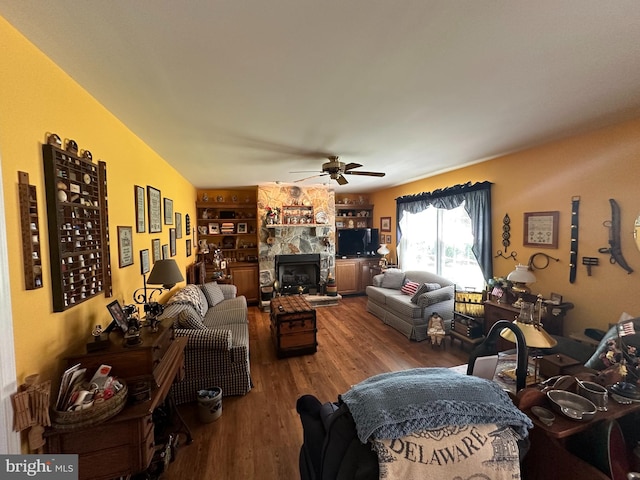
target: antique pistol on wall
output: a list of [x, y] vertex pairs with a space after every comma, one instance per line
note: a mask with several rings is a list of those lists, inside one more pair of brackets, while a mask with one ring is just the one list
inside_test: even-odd
[[609, 229], [609, 248], [604, 247], [599, 249], [600, 253], [610, 254], [610, 263], [614, 264], [617, 263], [630, 274], [634, 271], [627, 263], [622, 254], [620, 240], [620, 209], [618, 203], [613, 199], [609, 199], [611, 206], [612, 216], [611, 221], [606, 221], [602, 224]]

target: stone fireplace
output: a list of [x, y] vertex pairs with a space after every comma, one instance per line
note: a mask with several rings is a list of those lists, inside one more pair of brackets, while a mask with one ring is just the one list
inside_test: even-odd
[[280, 292], [285, 295], [290, 294], [298, 294], [302, 293], [317, 294], [320, 286], [320, 254], [299, 254], [295, 255], [276, 255], [275, 260], [275, 271], [276, 277], [280, 284]]
[[[309, 255], [313, 255], [315, 264], [319, 266], [317, 271], [297, 271], [285, 275], [299, 275], [305, 289], [316, 288], [327, 279], [329, 272], [333, 273], [335, 254], [335, 191], [328, 186], [320, 185], [298, 186], [294, 184], [266, 184], [258, 186], [257, 202], [259, 223], [259, 248], [260, 280], [261, 286], [270, 285], [277, 279], [282, 285], [286, 284], [280, 279], [282, 262], [276, 263], [276, 258], [298, 257], [305, 258]], [[312, 223], [271, 225], [266, 222], [267, 207], [280, 209], [298, 205], [313, 208]], [[308, 280], [302, 281], [303, 276], [309, 276]], [[299, 285], [295, 284], [296, 290]]]

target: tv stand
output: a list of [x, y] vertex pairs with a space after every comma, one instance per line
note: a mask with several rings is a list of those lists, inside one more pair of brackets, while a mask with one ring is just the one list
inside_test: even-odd
[[382, 272], [379, 263], [379, 258], [375, 257], [357, 257], [355, 258], [336, 258], [335, 263], [335, 276], [338, 293], [342, 295], [359, 295], [364, 294], [367, 286], [372, 284], [373, 276]]

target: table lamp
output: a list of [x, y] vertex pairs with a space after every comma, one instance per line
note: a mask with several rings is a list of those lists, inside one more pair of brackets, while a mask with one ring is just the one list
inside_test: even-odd
[[386, 255], [390, 253], [390, 251], [386, 244], [381, 244], [377, 252], [380, 255], [382, 255], [381, 264], [381, 266], [386, 266], [387, 262]]
[[519, 299], [513, 304], [518, 308], [523, 301], [523, 295], [532, 293], [527, 284], [536, 283], [536, 277], [527, 265], [518, 264], [514, 270], [508, 274], [507, 279], [513, 283], [511, 289], [514, 293], [519, 294]]
[[[153, 332], [157, 330], [157, 324], [156, 319], [163, 311], [162, 305], [153, 301], [153, 295], [172, 288], [176, 283], [184, 281], [184, 279], [175, 260], [171, 259], [162, 259], [155, 262], [148, 279], [143, 274], [143, 288], [136, 290], [133, 295], [134, 302], [138, 304], [144, 304], [144, 310], [146, 314], [148, 323], [151, 327]], [[162, 285], [162, 287], [157, 287], [148, 289], [146, 284], [153, 285]]]
[[[536, 348], [550, 348], [557, 345], [557, 341], [545, 331], [540, 321], [542, 304], [542, 297], [538, 295], [538, 319], [535, 318], [534, 304], [529, 302], [522, 302], [520, 315], [513, 322], [523, 334], [527, 349]], [[516, 340], [515, 336], [511, 330], [503, 329], [499, 336], [515, 344]], [[535, 366], [533, 379], [533, 383], [537, 383], [538, 369], [538, 356], [535, 356]], [[530, 379], [528, 374], [527, 379], [529, 384]], [[510, 376], [508, 371], [503, 372]]]

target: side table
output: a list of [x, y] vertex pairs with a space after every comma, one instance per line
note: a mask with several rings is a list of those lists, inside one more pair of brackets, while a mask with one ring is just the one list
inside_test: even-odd
[[61, 431], [51, 428], [46, 432], [47, 442], [45, 447], [48, 453], [79, 454], [78, 479], [83, 480], [104, 480], [132, 475], [148, 469], [159, 446], [155, 442], [155, 428], [153, 412], [164, 403], [176, 415], [179, 425], [178, 430], [186, 435], [186, 444], [191, 442], [191, 434], [171, 402], [170, 389], [174, 379], [182, 376], [184, 368], [184, 351], [187, 341], [186, 337], [174, 337], [170, 320], [160, 325], [159, 331], [155, 333], [144, 331], [143, 345], [136, 347], [123, 347], [121, 336], [112, 334], [111, 345], [106, 350], [68, 358], [69, 363], [78, 362], [90, 369], [103, 363], [114, 366], [113, 372], [129, 382], [139, 379], [148, 379], [151, 388], [148, 401], [127, 405], [120, 413], [100, 424], [69, 431]]
[[316, 311], [302, 295], [279, 296], [270, 301], [270, 327], [272, 339], [276, 349], [276, 353], [279, 358], [298, 355], [311, 354], [317, 352], [316, 323]]

